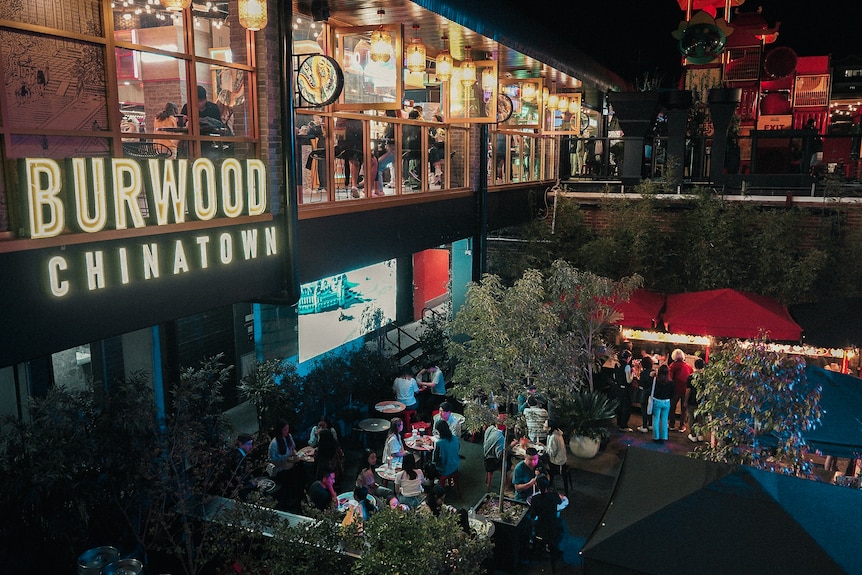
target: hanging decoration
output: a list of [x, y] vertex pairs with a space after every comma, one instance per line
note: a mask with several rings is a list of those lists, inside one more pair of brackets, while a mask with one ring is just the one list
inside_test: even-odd
[[191, 0], [161, 0], [161, 3], [164, 8], [168, 10], [177, 11], [184, 10], [191, 5]]
[[257, 31], [263, 29], [267, 24], [267, 13], [265, 0], [238, 0], [238, 18], [241, 25], [245, 28], [251, 31]]
[[476, 75], [476, 68], [475, 64], [472, 60], [471, 51], [471, 46], [467, 45], [465, 48], [465, 60], [460, 64], [461, 76], [461, 81], [463, 85], [467, 86], [475, 83], [477, 78]]
[[412, 73], [423, 73], [426, 69], [426, 49], [419, 35], [420, 26], [416, 24], [413, 25], [414, 35], [407, 50], [407, 68]]
[[373, 62], [385, 63], [390, 60], [392, 53], [391, 43], [392, 39], [390, 32], [384, 29], [382, 21], [385, 10], [381, 9], [377, 11], [381, 21], [379, 28], [371, 34], [370, 45], [370, 51], [369, 55]]
[[435, 61], [436, 77], [438, 81], [443, 82], [449, 81], [452, 75], [453, 63], [453, 59], [447, 47], [448, 36], [444, 34], [441, 39], [442, 39], [443, 47], [441, 51], [437, 56]]

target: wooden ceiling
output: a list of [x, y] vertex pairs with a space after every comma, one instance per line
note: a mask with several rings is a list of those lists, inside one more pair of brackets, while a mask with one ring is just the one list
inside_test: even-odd
[[[545, 78], [558, 83], [559, 87], [580, 88], [580, 82], [532, 58], [476, 33], [416, 4], [410, 0], [328, 0], [329, 14], [328, 24], [332, 26], [369, 26], [381, 24], [402, 23], [405, 44], [416, 35], [413, 25], [419, 25], [418, 34], [426, 48], [429, 59], [433, 59], [443, 47], [442, 35], [447, 35], [450, 51], [456, 60], [464, 59], [464, 46], [470, 46], [473, 60], [494, 59], [498, 61], [500, 78]], [[311, 0], [292, 0], [294, 13], [312, 16]], [[377, 13], [383, 8], [386, 12], [382, 17]]]

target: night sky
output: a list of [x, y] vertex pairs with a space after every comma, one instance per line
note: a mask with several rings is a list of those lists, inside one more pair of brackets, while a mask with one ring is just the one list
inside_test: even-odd
[[[603, 0], [591, 3], [573, 3], [569, 0], [545, 0], [542, 12], [546, 16], [548, 24], [555, 33], [570, 37], [581, 50], [620, 75], [624, 80], [633, 81], [647, 71], [665, 78], [664, 86], [671, 87], [681, 74], [680, 58], [677, 42], [671, 35], [685, 15], [675, 0]], [[817, 2], [796, 2], [789, 0], [747, 0], [739, 9], [744, 12], [752, 12], [762, 5], [765, 19], [770, 23], [780, 21], [779, 36], [774, 46], [789, 46], [800, 56], [832, 55], [833, 61], [853, 54], [862, 56], [862, 48], [855, 40], [859, 33], [859, 1], [841, 0], [821, 0]]]

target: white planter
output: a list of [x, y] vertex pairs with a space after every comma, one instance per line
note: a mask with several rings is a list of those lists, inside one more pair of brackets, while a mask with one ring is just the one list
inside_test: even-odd
[[573, 436], [569, 439], [569, 447], [573, 455], [580, 458], [589, 459], [595, 457], [598, 452], [600, 445], [600, 441], [581, 436]]

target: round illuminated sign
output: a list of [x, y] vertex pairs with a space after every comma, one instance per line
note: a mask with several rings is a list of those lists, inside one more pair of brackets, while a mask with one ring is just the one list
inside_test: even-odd
[[300, 64], [297, 73], [297, 84], [299, 93], [302, 99], [314, 106], [326, 106], [337, 100], [342, 91], [344, 83], [344, 76], [336, 60], [328, 56], [317, 54], [308, 57]]
[[513, 103], [510, 97], [504, 94], [500, 93], [497, 99], [497, 108], [496, 119], [498, 123], [506, 122], [513, 114]]

